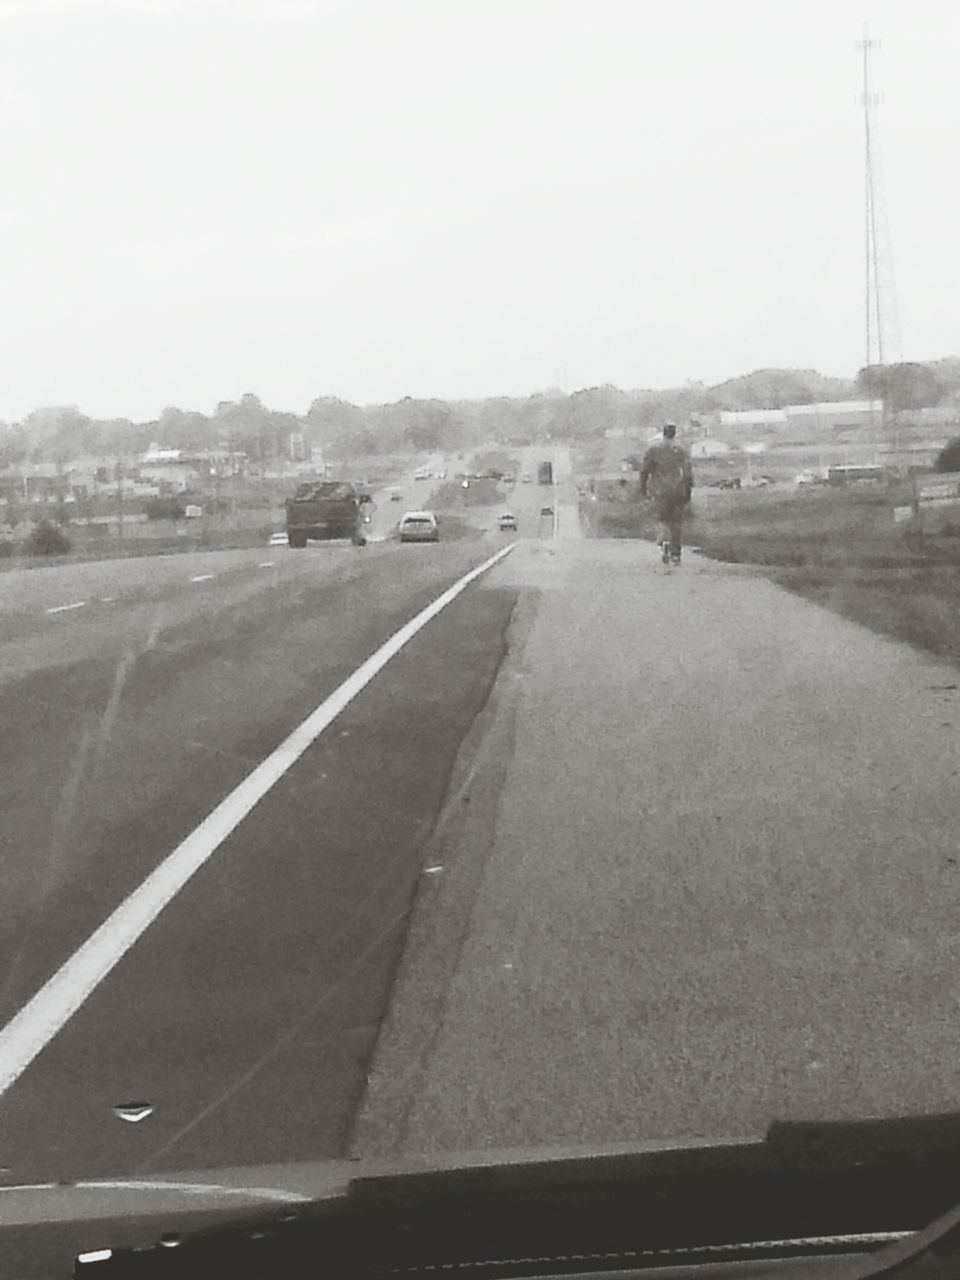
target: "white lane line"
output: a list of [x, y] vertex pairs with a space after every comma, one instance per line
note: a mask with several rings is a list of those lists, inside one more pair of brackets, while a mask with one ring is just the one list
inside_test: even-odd
[[276, 563], [272, 561], [267, 561], [269, 562], [264, 562], [260, 563], [258, 567], [273, 567]]
[[203, 574], [192, 576], [189, 581], [196, 583], [213, 579], [215, 575], [209, 573], [207, 574]]
[[118, 597], [112, 596], [108, 597], [101, 597], [101, 603], [111, 603], [116, 601]]
[[401, 628], [366, 660], [217, 806], [104, 921], [0, 1031], [0, 1097], [8, 1090], [186, 883], [318, 737], [410, 639], [470, 585], [518, 546], [513, 542], [462, 577]]
[[87, 601], [80, 601], [69, 604], [48, 608], [44, 611], [48, 614], [55, 614], [70, 610], [78, 609], [86, 605]]
[[100, 1189], [126, 1191], [176, 1191], [191, 1194], [253, 1197], [282, 1203], [306, 1201], [313, 1198], [307, 1194], [274, 1187], [240, 1186], [212, 1183], [183, 1182], [158, 1179], [132, 1179], [88, 1180], [72, 1184], [79, 1189]]

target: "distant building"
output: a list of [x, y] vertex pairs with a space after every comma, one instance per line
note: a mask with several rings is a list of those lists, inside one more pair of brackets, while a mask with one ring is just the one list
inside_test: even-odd
[[719, 415], [719, 423], [722, 428], [733, 429], [748, 427], [775, 425], [782, 425], [787, 422], [786, 409], [763, 409], [761, 410], [729, 411], [721, 411]]
[[727, 442], [711, 437], [705, 437], [692, 442], [689, 447], [691, 458], [696, 459], [712, 458], [727, 455], [731, 450], [731, 446]]
[[923, 428], [932, 427], [954, 427], [960, 430], [960, 408], [954, 405], [946, 405], [936, 407], [917, 410], [899, 412], [894, 417], [895, 426], [899, 426]]
[[760, 409], [740, 411], [720, 411], [719, 418], [721, 428], [734, 431], [745, 428], [772, 427], [787, 430], [792, 426], [830, 431], [838, 427], [853, 427], [866, 426], [881, 419], [883, 411], [883, 403], [879, 400], [869, 401], [854, 401], [822, 402], [810, 404], [790, 405], [777, 409]]
[[162, 494], [173, 494], [208, 486], [214, 479], [244, 474], [246, 469], [246, 454], [238, 451], [222, 450], [208, 450], [192, 452], [176, 449], [161, 449], [152, 444], [149, 450], [140, 457], [135, 466], [136, 475], [140, 480], [157, 485]]
[[141, 480], [153, 484], [161, 495], [182, 493], [197, 488], [210, 480], [210, 470], [172, 460], [168, 461], [142, 462], [138, 468]]

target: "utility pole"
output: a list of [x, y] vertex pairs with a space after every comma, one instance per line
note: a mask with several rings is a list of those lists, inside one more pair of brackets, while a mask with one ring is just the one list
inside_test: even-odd
[[124, 535], [123, 524], [123, 473], [124, 471], [122, 458], [118, 456], [115, 472], [116, 477], [117, 489], [118, 529], [118, 540], [121, 544]]
[[[883, 98], [873, 90], [871, 54], [880, 47], [880, 41], [870, 38], [868, 24], [864, 23], [862, 38], [855, 43], [862, 54], [862, 92], [859, 98], [863, 108], [864, 136], [865, 359], [867, 368], [885, 368], [893, 347], [894, 359], [900, 359], [899, 327], [878, 140], [875, 110]], [[886, 437], [889, 419], [888, 394], [883, 388], [881, 430]]]

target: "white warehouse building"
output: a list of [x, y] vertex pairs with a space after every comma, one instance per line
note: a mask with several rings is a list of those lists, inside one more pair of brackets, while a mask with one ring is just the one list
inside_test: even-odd
[[776, 409], [736, 411], [721, 411], [719, 415], [719, 427], [731, 430], [769, 426], [788, 428], [792, 425], [830, 429], [837, 427], [849, 427], [866, 426], [882, 417], [883, 404], [881, 400], [846, 401], [791, 405]]

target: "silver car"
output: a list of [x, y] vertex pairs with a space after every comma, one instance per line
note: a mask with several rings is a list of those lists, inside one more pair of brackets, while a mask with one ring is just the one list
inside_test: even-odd
[[439, 532], [437, 519], [434, 513], [427, 511], [411, 511], [404, 514], [398, 525], [399, 536], [401, 542], [439, 542]]

